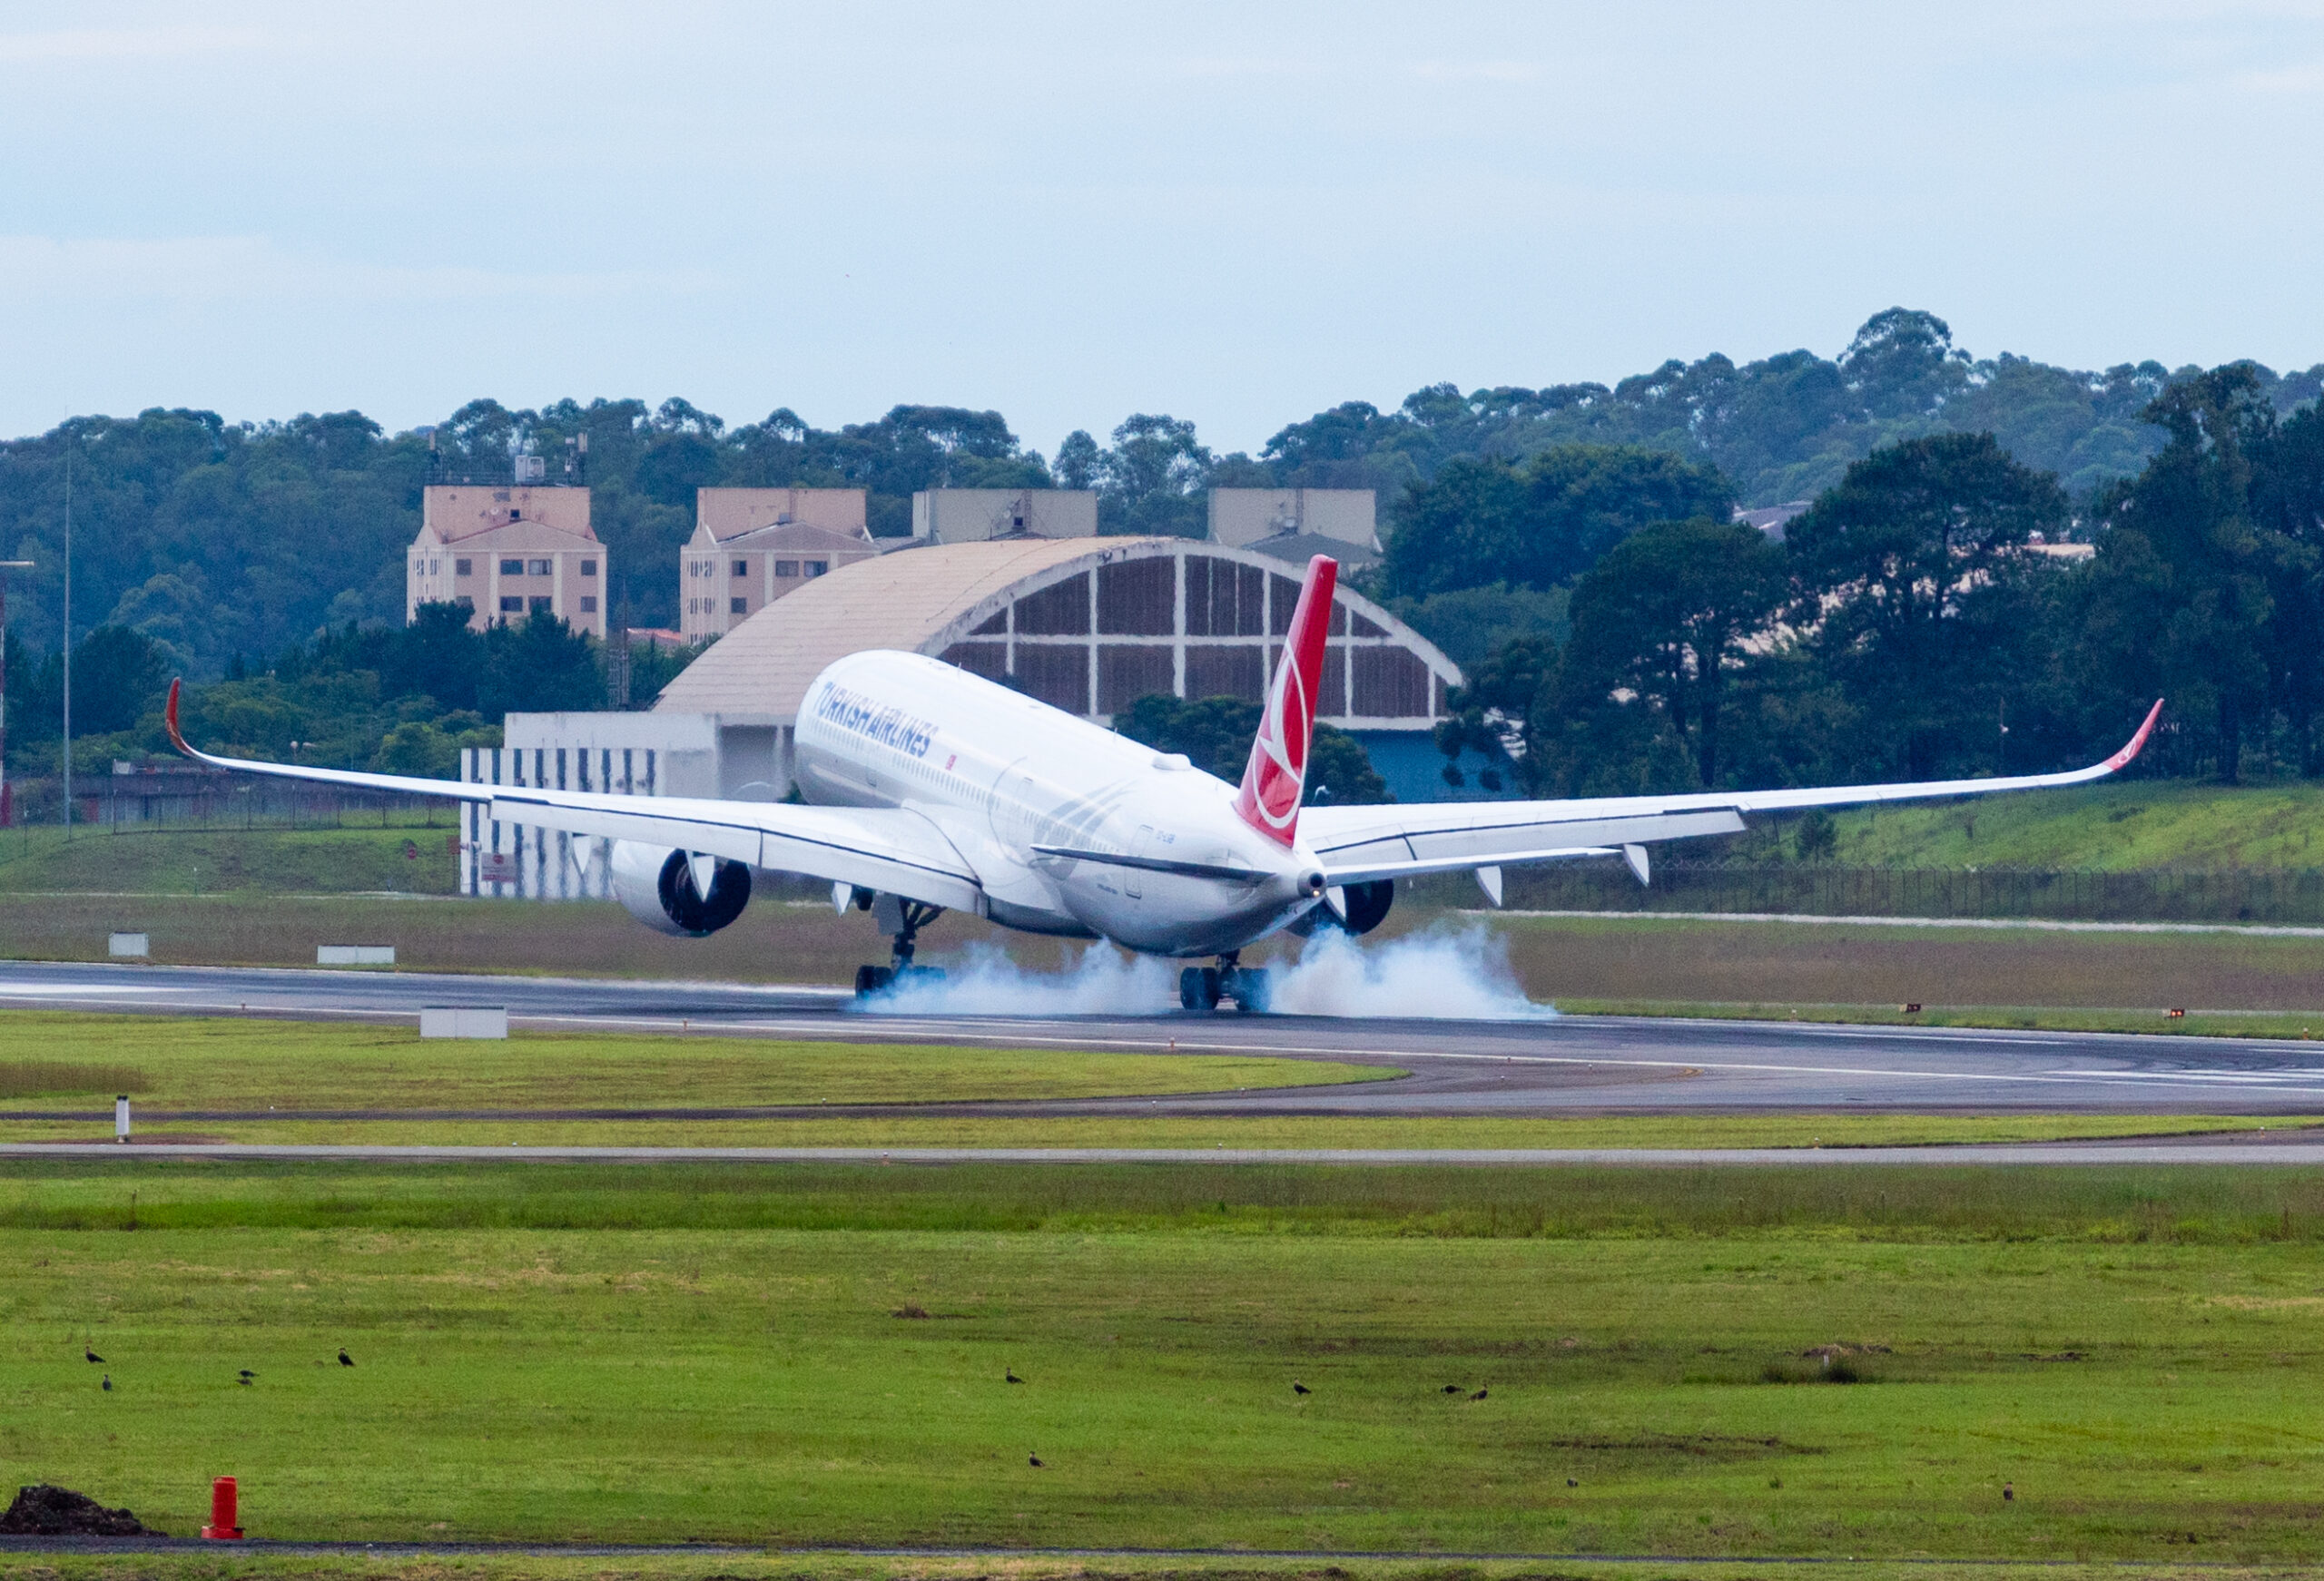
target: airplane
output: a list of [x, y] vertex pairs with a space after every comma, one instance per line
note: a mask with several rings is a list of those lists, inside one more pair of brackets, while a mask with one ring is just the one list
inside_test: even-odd
[[869, 910], [891, 941], [890, 965], [860, 968], [855, 990], [865, 997], [937, 969], [915, 965], [916, 935], [945, 909], [970, 912], [1013, 930], [1110, 941], [1134, 952], [1215, 964], [1182, 969], [1179, 1001], [1186, 1009], [1265, 1012], [1270, 998], [1266, 969], [1242, 964], [1241, 951], [1278, 930], [1371, 932], [1387, 917], [1398, 880], [1467, 869], [1499, 905], [1503, 868], [1620, 853], [1644, 883], [1654, 842], [1742, 831], [1745, 813], [1984, 794], [2078, 784], [2112, 774], [2135, 758], [2157, 724], [2159, 700], [2124, 748], [2091, 768], [2051, 774], [1878, 785], [1541, 800], [1302, 806], [1337, 563], [1320, 555], [1310, 561], [1240, 785], [928, 655], [865, 651], [832, 662], [809, 688], [797, 716], [793, 756], [802, 805], [490, 785], [222, 758], [192, 748], [178, 727], [179, 682], [171, 686], [166, 723], [178, 750], [215, 769], [486, 804], [489, 818], [612, 840], [611, 889], [634, 918], [667, 935], [703, 937], [733, 923], [749, 901], [753, 871], [799, 874], [832, 882], [835, 908]]

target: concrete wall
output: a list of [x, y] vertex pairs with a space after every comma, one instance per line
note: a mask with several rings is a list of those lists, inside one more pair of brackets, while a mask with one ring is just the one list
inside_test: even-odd
[[1208, 517], [1210, 540], [1238, 548], [1264, 538], [1290, 531], [1328, 537], [1376, 550], [1376, 496], [1374, 490], [1312, 489], [1214, 488], [1209, 495]]
[[916, 541], [944, 543], [980, 541], [1021, 533], [1049, 538], [1096, 536], [1098, 529], [1098, 498], [1095, 491], [1051, 489], [940, 489], [916, 493], [913, 497], [912, 536]]

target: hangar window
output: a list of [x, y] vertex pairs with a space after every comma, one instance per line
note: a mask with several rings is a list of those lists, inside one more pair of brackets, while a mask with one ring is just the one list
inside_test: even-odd
[[971, 635], [1000, 634], [1005, 633], [1008, 628], [1008, 610], [1005, 604], [1002, 608], [973, 629]]
[[1260, 569], [1207, 556], [1189, 555], [1187, 560], [1187, 634], [1197, 636], [1256, 636], [1264, 633], [1263, 606], [1265, 574]]
[[1089, 578], [1085, 571], [1020, 599], [1017, 605], [1016, 628], [1019, 634], [1053, 635], [1081, 635], [1089, 633]]
[[1422, 659], [1401, 646], [1361, 647], [1354, 650], [1354, 714], [1367, 717], [1425, 717], [1430, 711], [1431, 674]]
[[1265, 669], [1262, 649], [1253, 644], [1225, 646], [1187, 646], [1186, 664], [1186, 696], [1192, 701], [1218, 695], [1253, 702], [1263, 702]]
[[1088, 649], [1079, 645], [1019, 646], [1016, 655], [1016, 677], [1022, 689], [1039, 700], [1074, 714], [1088, 712]]
[[1376, 638], [1387, 635], [1385, 630], [1360, 614], [1352, 615], [1350, 629], [1353, 634], [1358, 637]]
[[1318, 713], [1323, 716], [1344, 716], [1347, 712], [1346, 673], [1348, 650], [1345, 644], [1334, 643], [1327, 647], [1322, 670]]
[[1097, 712], [1114, 713], [1126, 710], [1137, 699], [1151, 694], [1171, 694], [1175, 692], [1173, 650], [1169, 645], [1101, 644], [1098, 651], [1098, 694]]
[[1166, 555], [1101, 566], [1098, 573], [1098, 620], [1100, 633], [1132, 635], [1170, 635], [1176, 629], [1177, 557]]
[[952, 643], [940, 656], [942, 661], [985, 678], [999, 681], [1007, 675], [1007, 647], [1004, 643]]

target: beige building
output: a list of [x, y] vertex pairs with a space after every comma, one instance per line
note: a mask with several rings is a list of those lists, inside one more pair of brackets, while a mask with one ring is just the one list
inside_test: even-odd
[[866, 531], [865, 492], [859, 489], [763, 488], [701, 488], [697, 494], [697, 528], [680, 554], [679, 632], [687, 643], [721, 635], [771, 604], [831, 570], [877, 553]]
[[1315, 553], [1329, 554], [1349, 565], [1361, 565], [1377, 558], [1382, 549], [1376, 534], [1376, 497], [1374, 490], [1297, 488], [1213, 488], [1208, 500], [1208, 537], [1213, 542], [1302, 564]]
[[950, 488], [917, 492], [913, 496], [911, 543], [957, 544], [1024, 535], [1046, 538], [1091, 537], [1098, 534], [1098, 496], [1094, 491], [1058, 489], [977, 489]]
[[534, 613], [555, 614], [575, 629], [603, 639], [606, 633], [608, 571], [606, 549], [590, 526], [590, 490], [581, 487], [441, 485], [423, 490], [423, 523], [407, 557], [407, 621], [426, 603], [455, 603], [470, 610], [470, 626], [480, 630], [494, 622], [519, 622]]

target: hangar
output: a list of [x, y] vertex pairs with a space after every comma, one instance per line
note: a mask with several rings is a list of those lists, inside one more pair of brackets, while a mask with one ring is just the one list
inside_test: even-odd
[[[504, 748], [469, 751], [462, 773], [472, 780], [779, 800], [791, 790], [793, 723], [809, 686], [826, 665], [848, 653], [881, 647], [930, 654], [1104, 724], [1141, 695], [1227, 696], [1260, 702], [1298, 593], [1297, 569], [1278, 557], [1215, 543], [1167, 537], [1023, 537], [906, 547], [836, 567], [750, 615], [672, 681], [649, 714], [509, 714]], [[1342, 586], [1335, 598], [1319, 716], [1363, 739], [1379, 770], [1405, 800], [1427, 791], [1438, 761], [1430, 732], [1461, 673], [1437, 647], [1376, 604]], [[600, 892], [603, 869], [585, 852], [562, 850], [565, 836], [478, 822], [464, 868], [467, 892], [552, 896]]]

